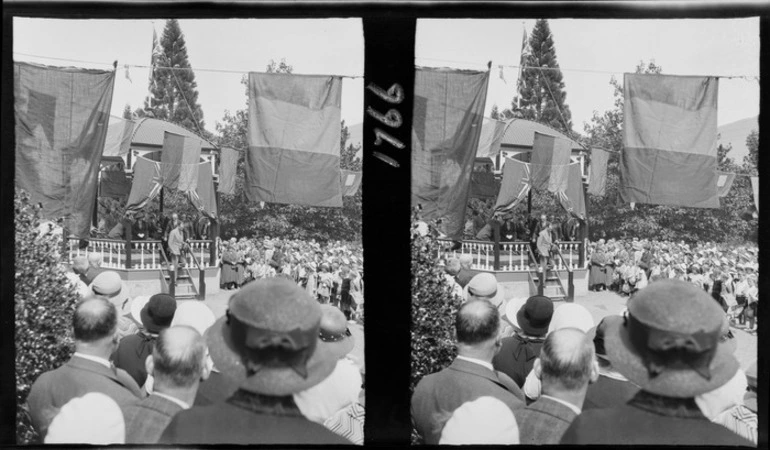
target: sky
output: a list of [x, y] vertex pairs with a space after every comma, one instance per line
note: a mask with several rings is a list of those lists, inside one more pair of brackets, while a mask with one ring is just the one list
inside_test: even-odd
[[[179, 20], [186, 43], [190, 65], [194, 70], [206, 129], [215, 133], [215, 123], [222, 120], [225, 110], [232, 112], [246, 107], [245, 87], [240, 82], [242, 75], [250, 71], [263, 72], [271, 61], [285, 59], [296, 74], [315, 74], [363, 76], [364, 46], [362, 23], [360, 19], [220, 19]], [[166, 20], [91, 20], [14, 18], [14, 59], [57, 66], [74, 66], [87, 68], [110, 69], [113, 61], [119, 60], [113, 96], [112, 115], [121, 116], [125, 105], [130, 104], [133, 109], [141, 107], [148, 92], [149, 68], [128, 67], [128, 79], [124, 65], [149, 66], [151, 57], [153, 26], [160, 38]], [[343, 78], [341, 117], [349, 124], [363, 122], [363, 78]], [[231, 70], [237, 73], [207, 72], [201, 69]], [[72, 60], [66, 61], [26, 56], [33, 55]]]
[[[639, 61], [655, 61], [666, 74], [741, 76], [759, 77], [759, 22], [757, 18], [744, 19], [597, 20], [571, 19], [549, 20], [559, 64], [562, 69], [574, 130], [580, 133], [595, 111], [601, 113], [613, 107], [613, 89], [609, 82], [612, 75], [622, 80], [622, 72], [633, 72]], [[361, 19], [196, 19], [179, 21], [186, 40], [190, 64], [194, 69], [206, 128], [215, 133], [215, 123], [222, 120], [225, 110], [234, 111], [245, 107], [245, 91], [239, 80], [247, 71], [264, 71], [270, 60], [284, 59], [294, 67], [294, 73], [363, 76], [364, 45]], [[149, 68], [129, 67], [127, 80], [125, 64], [147, 66], [150, 61], [153, 25], [161, 34], [165, 20], [88, 20], [15, 18], [14, 23], [14, 50], [16, 59], [53, 65], [68, 65], [93, 68], [110, 68], [114, 59], [119, 61], [113, 100], [113, 114], [121, 115], [125, 103], [135, 108], [142, 105], [147, 92]], [[518, 68], [503, 68], [504, 83], [498, 65], [518, 66], [523, 27], [531, 34], [535, 20], [454, 19], [420, 19], [417, 25], [416, 65], [485, 70], [488, 60], [493, 63], [487, 99], [486, 112], [496, 103], [501, 109], [509, 105], [514, 95]], [[720, 82], [718, 125], [759, 115], [759, 81], [722, 78]], [[363, 78], [345, 78], [343, 82], [342, 117], [349, 126], [363, 122]], [[30, 54], [72, 60], [64, 61], [26, 56]], [[207, 72], [201, 69], [233, 70], [237, 73]]]
[[[662, 67], [664, 74], [685, 75], [759, 76], [759, 20], [755, 18], [743, 19], [700, 19], [616, 20], [552, 19], [549, 23], [567, 94], [566, 101], [572, 114], [573, 130], [582, 133], [584, 122], [589, 122], [595, 111], [601, 113], [613, 107], [613, 87], [608, 83], [613, 75], [621, 81], [623, 72], [633, 72], [639, 61], [652, 61]], [[495, 103], [501, 109], [509, 107], [515, 94], [518, 68], [503, 68], [505, 82], [501, 80], [499, 65], [519, 65], [523, 27], [530, 35], [536, 20], [450, 19], [418, 19], [416, 41], [416, 64], [422, 66], [486, 70], [488, 60], [493, 62], [485, 110], [488, 114]], [[720, 79], [718, 105], [718, 126], [759, 114], [759, 84], [758, 80]]]

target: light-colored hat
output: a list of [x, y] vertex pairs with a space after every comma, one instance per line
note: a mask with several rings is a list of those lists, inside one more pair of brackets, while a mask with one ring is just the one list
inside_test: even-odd
[[65, 404], [51, 422], [44, 440], [45, 444], [88, 444], [97, 445], [120, 444], [125, 443], [125, 424], [122, 412], [115, 400], [105, 394], [98, 392], [90, 392], [81, 397], [74, 398]]
[[595, 325], [592, 315], [584, 306], [576, 303], [566, 303], [555, 308], [548, 330], [548, 334], [554, 331], [564, 328], [577, 328], [587, 334]]
[[454, 411], [442, 430], [439, 445], [477, 445], [482, 444], [495, 445], [508, 445], [520, 443], [518, 426], [515, 417], [510, 408], [497, 398], [486, 396], [465, 403]]
[[503, 287], [497, 283], [496, 276], [490, 273], [485, 272], [475, 275], [464, 288], [464, 292], [466, 301], [470, 300], [471, 296], [487, 298], [493, 305], [499, 308], [502, 306], [505, 300], [504, 297]]
[[189, 326], [195, 329], [203, 336], [206, 330], [216, 322], [216, 318], [214, 314], [208, 306], [202, 302], [192, 300], [187, 301], [179, 301], [171, 326]]
[[105, 271], [96, 276], [89, 287], [92, 292], [97, 295], [108, 299], [117, 309], [119, 315], [124, 315], [130, 312], [131, 300], [127, 288], [122, 281], [119, 274], [113, 271]]

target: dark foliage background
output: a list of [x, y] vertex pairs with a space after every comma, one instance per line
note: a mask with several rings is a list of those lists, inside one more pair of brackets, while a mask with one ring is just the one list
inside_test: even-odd
[[[437, 242], [429, 236], [423, 237], [413, 234], [411, 245], [411, 268], [412, 272], [411, 287], [412, 298], [411, 311], [411, 364], [410, 397], [418, 382], [423, 376], [442, 370], [452, 362], [456, 355], [454, 331], [454, 318], [462, 300], [453, 296], [441, 270], [436, 267], [436, 258], [439, 247]], [[413, 430], [412, 435], [412, 443], [418, 443], [416, 434]]]
[[14, 198], [15, 220], [15, 345], [16, 403], [17, 419], [16, 424], [17, 444], [34, 444], [42, 441], [32, 427], [25, 402], [31, 386], [41, 373], [57, 368], [68, 360], [72, 351], [71, 320], [75, 305], [80, 299], [65, 277], [61, 254], [61, 236], [49, 233], [41, 236], [38, 229], [41, 223], [39, 208], [31, 204], [27, 195], [17, 190]]

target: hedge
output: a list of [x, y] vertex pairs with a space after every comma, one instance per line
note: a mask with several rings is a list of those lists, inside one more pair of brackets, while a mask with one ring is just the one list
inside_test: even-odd
[[57, 368], [68, 360], [73, 350], [71, 331], [71, 320], [74, 308], [80, 297], [71, 286], [64, 274], [65, 269], [62, 265], [61, 246], [61, 236], [50, 233], [42, 235], [38, 229], [42, 221], [39, 208], [31, 204], [27, 195], [17, 190], [14, 200], [15, 214], [15, 319], [16, 431], [17, 444], [35, 444], [43, 441], [32, 427], [26, 404], [26, 400], [31, 386], [41, 373]]

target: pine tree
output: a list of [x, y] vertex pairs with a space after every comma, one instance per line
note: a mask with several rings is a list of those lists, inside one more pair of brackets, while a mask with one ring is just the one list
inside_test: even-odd
[[520, 117], [546, 124], [570, 136], [572, 135], [571, 113], [566, 102], [565, 86], [556, 56], [555, 45], [547, 20], [539, 18], [530, 36], [526, 53], [524, 57], [525, 67], [522, 71], [522, 81], [519, 86], [520, 107], [516, 105], [518, 98], [514, 98], [511, 109], [504, 110], [503, 114], [506, 118], [515, 117]]
[[[145, 103], [145, 111], [147, 116], [170, 121], [200, 134], [204, 128], [203, 113], [198, 101], [197, 83], [189, 62], [184, 36], [176, 19], [167, 20], [156, 54], [152, 55], [154, 68], [150, 85], [150, 97]], [[191, 70], [178, 70], [186, 68]]]

